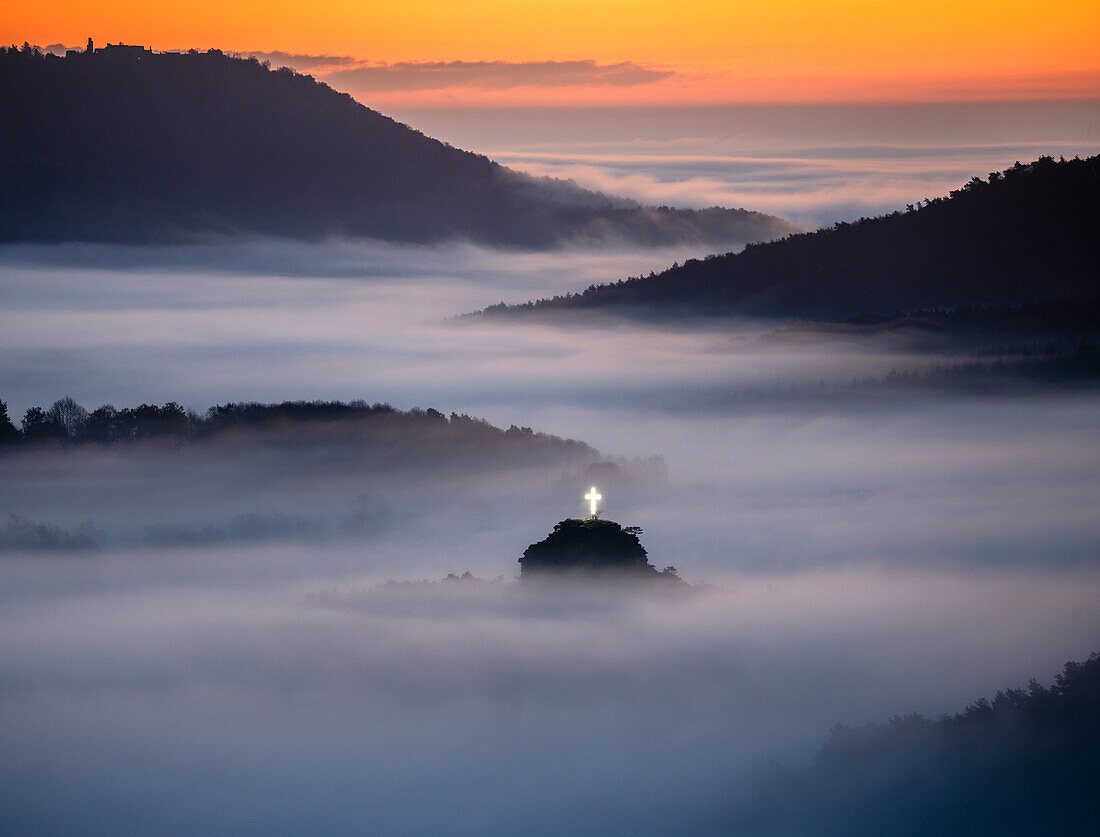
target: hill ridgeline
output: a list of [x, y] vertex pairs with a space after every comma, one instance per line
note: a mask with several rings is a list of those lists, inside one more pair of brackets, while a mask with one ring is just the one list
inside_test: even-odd
[[1100, 297], [1100, 155], [1092, 158], [1057, 161], [1049, 157], [990, 174], [988, 182], [977, 177], [947, 197], [909, 206], [906, 211], [749, 246], [742, 252], [691, 260], [661, 272], [520, 305], [494, 305], [481, 313], [493, 316], [573, 316], [582, 311], [650, 318], [689, 316], [752, 316], [836, 320], [868, 313], [877, 314], [982, 305], [1017, 305], [1040, 300]]
[[570, 181], [532, 177], [428, 137], [362, 105], [313, 78], [219, 52], [159, 53], [118, 46], [61, 57], [14, 47], [0, 50], [0, 242], [85, 241], [148, 244], [219, 240], [241, 236], [277, 236], [310, 241], [338, 236], [424, 243], [463, 240], [486, 245], [528, 249], [547, 248], [569, 242], [713, 245], [775, 239], [796, 229], [779, 218], [739, 209], [711, 208], [697, 211], [641, 206], [632, 201], [582, 189]]

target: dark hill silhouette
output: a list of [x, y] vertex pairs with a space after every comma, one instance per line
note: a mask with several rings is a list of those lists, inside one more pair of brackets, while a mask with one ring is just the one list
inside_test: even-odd
[[289, 401], [276, 404], [232, 403], [212, 406], [203, 414], [187, 411], [176, 402], [119, 408], [106, 404], [89, 411], [66, 395], [47, 409], [37, 406], [27, 409], [18, 430], [10, 419], [5, 403], [0, 400], [0, 450], [41, 452], [58, 448], [122, 447], [141, 444], [175, 447], [227, 446], [252, 444], [267, 448], [292, 450], [308, 446], [336, 448], [343, 461], [400, 461], [406, 466], [442, 466], [453, 460], [506, 461], [514, 465], [539, 462], [589, 462], [600, 455], [585, 443], [519, 427], [499, 428], [480, 418], [453, 413], [448, 416], [432, 408], [399, 410], [386, 403], [323, 401]]
[[674, 568], [669, 567], [660, 573], [648, 562], [647, 553], [638, 536], [642, 531], [635, 527], [622, 527], [613, 521], [589, 518], [563, 520], [556, 524], [548, 537], [529, 546], [519, 560], [522, 578], [572, 572], [677, 578]]
[[747, 246], [743, 252], [692, 260], [662, 272], [518, 306], [491, 306], [484, 315], [573, 315], [580, 310], [651, 318], [677, 316], [746, 315], [826, 319], [849, 318], [869, 311], [880, 314], [966, 305], [1018, 305], [1035, 300], [1069, 297], [1100, 298], [1100, 157], [1058, 161], [1045, 157], [989, 176], [988, 182], [975, 178], [948, 197], [910, 206], [907, 211], [796, 235], [770, 243]]
[[581, 189], [571, 182], [528, 176], [430, 138], [364, 106], [308, 76], [211, 51], [202, 53], [75, 54], [65, 58], [13, 47], [0, 52], [0, 242], [73, 240], [136, 243], [184, 242], [244, 234], [316, 239], [338, 235], [416, 242], [462, 239], [498, 246], [540, 248], [572, 239], [618, 239], [650, 245], [692, 241], [706, 244], [769, 240], [795, 229], [780, 219], [754, 212], [714, 208], [696, 211], [649, 207]]
[[915, 714], [892, 718], [889, 723], [855, 727], [837, 726], [809, 766], [790, 769], [775, 767], [762, 776], [758, 798], [737, 812], [737, 822], [746, 834], [1094, 834], [1100, 817], [1100, 798], [1095, 791], [1100, 779], [1100, 658], [1095, 653], [1084, 663], [1069, 662], [1050, 688], [1032, 680], [1027, 690], [1011, 689], [998, 692], [992, 700], [980, 699], [960, 713], [932, 721]]

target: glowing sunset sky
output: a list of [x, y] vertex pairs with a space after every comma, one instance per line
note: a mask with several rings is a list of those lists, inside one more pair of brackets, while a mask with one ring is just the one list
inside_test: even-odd
[[14, 0], [0, 0], [0, 41], [79, 45], [87, 38], [145, 44], [160, 49], [217, 47], [229, 51], [271, 53], [272, 64], [286, 63], [329, 80], [335, 86], [390, 104], [567, 104], [843, 101], [896, 101], [1091, 97], [1100, 94], [1100, 4], [1093, 0], [892, 0], [741, 2], [734, 0], [480, 0], [474, 3], [451, 0], [200, 0], [168, 5], [135, 0]]

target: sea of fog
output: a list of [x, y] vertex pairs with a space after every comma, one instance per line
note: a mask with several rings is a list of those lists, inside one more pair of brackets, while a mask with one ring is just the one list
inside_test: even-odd
[[[1100, 649], [1100, 400], [1091, 394], [904, 394], [894, 399], [812, 397], [816, 387], [932, 362], [899, 344], [834, 338], [765, 339], [781, 323], [725, 322], [691, 329], [596, 321], [564, 326], [447, 318], [500, 300], [517, 301], [648, 271], [693, 254], [673, 251], [510, 254], [463, 247], [252, 245], [128, 250], [92, 246], [8, 247], [0, 251], [0, 395], [13, 417], [68, 394], [87, 407], [173, 400], [198, 411], [229, 400], [358, 399], [465, 413], [586, 441], [602, 455], [589, 463], [401, 463], [359, 469], [318, 443], [276, 452], [246, 437], [181, 452], [143, 447], [0, 456], [0, 527], [12, 518], [94, 536], [97, 551], [0, 550], [0, 829], [8, 833], [738, 833], [738, 800], [769, 760], [795, 764], [808, 758], [833, 726], [918, 711], [933, 717], [1033, 677], [1048, 683], [1064, 662]], [[639, 527], [652, 562], [707, 585], [673, 594], [598, 588], [527, 589], [514, 584], [520, 553], [564, 517], [581, 515], [591, 481], [603, 491], [607, 518]], [[385, 585], [470, 571], [485, 582]], [[810, 394], [785, 401], [754, 396], [777, 387]]]
[[648, 203], [690, 207], [723, 206], [747, 208], [778, 215], [808, 229], [904, 209], [906, 205], [945, 194], [973, 178], [1042, 156], [1088, 156], [1100, 153], [1100, 100], [1074, 101], [883, 105], [775, 105], [589, 108], [443, 108], [398, 110], [389, 114], [435, 137], [484, 153], [502, 163], [535, 174], [575, 179], [580, 185]]

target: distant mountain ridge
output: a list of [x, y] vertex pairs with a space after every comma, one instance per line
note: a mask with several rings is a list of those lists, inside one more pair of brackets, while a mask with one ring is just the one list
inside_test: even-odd
[[651, 318], [675, 316], [760, 316], [828, 320], [849, 318], [864, 313], [888, 314], [916, 310], [981, 305], [1018, 305], [1037, 300], [1100, 297], [1100, 155], [1091, 158], [1056, 161], [1049, 157], [990, 174], [988, 182], [977, 177], [949, 196], [911, 206], [903, 211], [744, 248], [743, 252], [686, 261], [662, 272], [521, 305], [496, 305], [481, 313], [492, 316], [572, 316], [585, 311]]
[[774, 239], [796, 229], [781, 219], [747, 210], [714, 208], [695, 211], [652, 207], [582, 189], [572, 182], [528, 176], [430, 138], [368, 108], [308, 76], [213, 51], [178, 54], [119, 48], [60, 57], [12, 47], [0, 53], [0, 241], [164, 243], [262, 235], [309, 239], [343, 236], [426, 243], [457, 239], [504, 247], [547, 248], [566, 242], [619, 240], [647, 246], [689, 242], [709, 245]]

